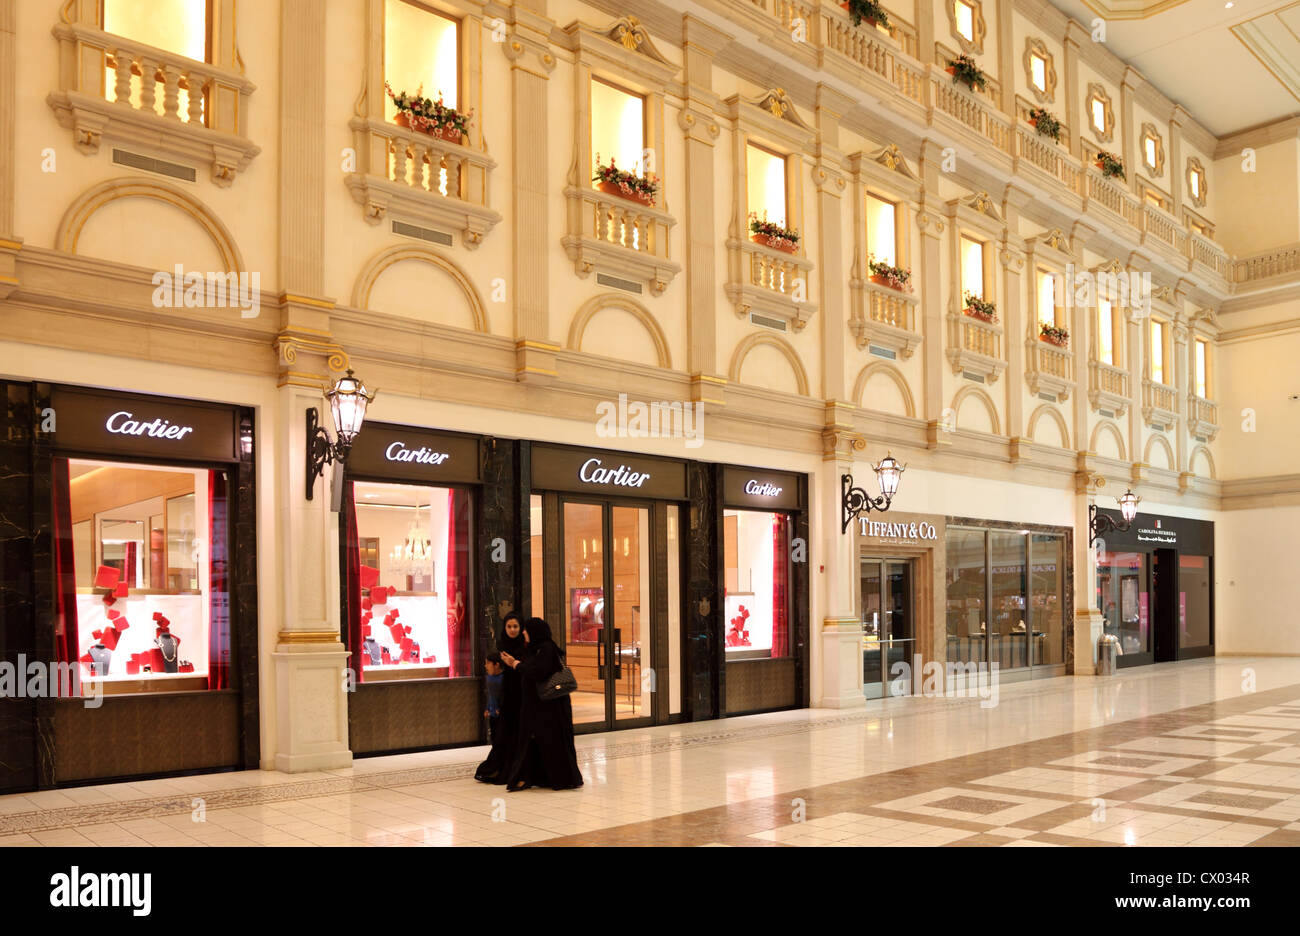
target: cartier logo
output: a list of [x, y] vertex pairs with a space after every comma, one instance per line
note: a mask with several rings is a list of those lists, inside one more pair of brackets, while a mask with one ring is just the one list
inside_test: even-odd
[[760, 482], [754, 479], [750, 479], [746, 484], [744, 489], [746, 494], [767, 497], [775, 497], [781, 494], [782, 488], [774, 485], [768, 482]]
[[389, 445], [385, 451], [385, 460], [405, 463], [410, 462], [433, 465], [440, 465], [450, 457], [449, 453], [436, 452], [424, 447], [417, 449], [408, 449], [401, 441], [395, 441]]
[[146, 435], [155, 438], [178, 440], [184, 438], [187, 434], [193, 432], [194, 427], [175, 425], [164, 419], [155, 419], [147, 422], [134, 419], [133, 414], [127, 411], [117, 411], [110, 416], [105, 425], [109, 433], [139, 436]]
[[624, 464], [615, 469], [602, 467], [602, 461], [598, 458], [589, 458], [580, 468], [579, 477], [582, 482], [600, 484], [610, 484], [618, 486], [638, 488], [651, 477], [647, 471], [639, 473], [630, 469]]

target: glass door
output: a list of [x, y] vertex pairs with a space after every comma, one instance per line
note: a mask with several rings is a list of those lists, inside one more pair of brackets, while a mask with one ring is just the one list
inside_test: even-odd
[[568, 501], [563, 504], [563, 559], [567, 657], [579, 687], [572, 696], [574, 727], [607, 728], [651, 721], [653, 688], [651, 622], [651, 531], [649, 507]]
[[[890, 671], [901, 661], [911, 665], [915, 646], [912, 617], [913, 560], [864, 557], [861, 561], [861, 575], [863, 622], [863, 671], [864, 695], [868, 698], [879, 698], [887, 694], [907, 694], [912, 681]], [[887, 689], [892, 679], [899, 682], [897, 693]]]

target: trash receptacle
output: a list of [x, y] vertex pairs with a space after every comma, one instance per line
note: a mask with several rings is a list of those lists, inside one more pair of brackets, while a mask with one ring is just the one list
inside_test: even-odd
[[1098, 641], [1097, 653], [1096, 676], [1112, 676], [1116, 673], [1119, 644], [1118, 640], [1113, 634], [1103, 634]]

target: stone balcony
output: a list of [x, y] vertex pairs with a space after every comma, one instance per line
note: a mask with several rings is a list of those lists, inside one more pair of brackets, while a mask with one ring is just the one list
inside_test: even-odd
[[1069, 397], [1075, 382], [1074, 354], [1067, 348], [1058, 346], [1039, 338], [1030, 337], [1026, 342], [1026, 379], [1031, 393], [1037, 396], [1048, 395], [1054, 397], [1056, 402], [1065, 402]]
[[1123, 416], [1130, 402], [1129, 385], [1129, 374], [1127, 370], [1094, 360], [1089, 360], [1089, 402], [1094, 410], [1106, 410], [1117, 416]]
[[561, 239], [567, 255], [574, 262], [577, 275], [584, 278], [595, 272], [647, 284], [652, 295], [661, 295], [682, 268], [669, 259], [669, 234], [676, 221], [668, 212], [635, 200], [607, 194], [588, 186], [568, 186], [565, 191], [569, 232]]
[[1207, 442], [1212, 441], [1220, 430], [1217, 412], [1217, 403], [1199, 396], [1193, 392], [1188, 394], [1188, 430], [1191, 435]]
[[1003, 329], [999, 324], [985, 321], [953, 310], [948, 315], [949, 330], [947, 356], [954, 374], [974, 376], [990, 384], [995, 383], [1007, 366], [1003, 348]]
[[852, 315], [849, 326], [859, 349], [874, 346], [888, 350], [904, 359], [908, 359], [923, 340], [915, 319], [920, 300], [915, 294], [904, 292], [866, 280], [855, 278], [850, 281], [852, 297]]
[[1175, 388], [1149, 379], [1143, 379], [1143, 398], [1142, 415], [1144, 423], [1151, 427], [1166, 430], [1177, 422], [1177, 392]]

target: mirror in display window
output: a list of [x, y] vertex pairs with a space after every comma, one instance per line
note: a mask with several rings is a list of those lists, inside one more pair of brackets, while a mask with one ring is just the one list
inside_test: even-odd
[[79, 668], [83, 693], [224, 689], [230, 686], [230, 619], [228, 577], [228, 477], [223, 470], [59, 458], [54, 460], [54, 512], [57, 595], [55, 625], [58, 661]]
[[345, 522], [348, 555], [349, 643], [359, 649], [360, 681], [472, 676], [470, 597], [470, 495], [465, 491], [442, 487], [356, 481], [352, 483], [352, 504]]
[[1097, 607], [1104, 619], [1104, 632], [1116, 637], [1119, 642], [1118, 650], [1120, 657], [1147, 654], [1152, 651], [1150, 628], [1150, 596], [1148, 588], [1147, 557], [1143, 552], [1101, 552], [1097, 561]]

